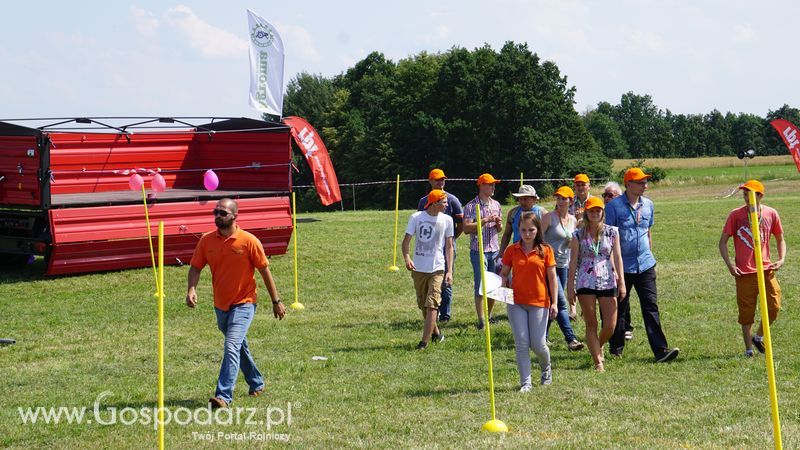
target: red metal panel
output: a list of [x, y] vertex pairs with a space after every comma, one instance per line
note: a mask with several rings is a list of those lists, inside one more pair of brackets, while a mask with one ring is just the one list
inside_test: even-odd
[[[50, 211], [50, 221], [53, 238], [53, 247], [47, 273], [53, 275], [150, 266], [151, 263], [143, 205], [56, 209]], [[176, 264], [178, 259], [188, 264], [199, 237], [204, 233], [215, 229], [212, 212], [216, 202], [185, 202], [149, 205], [149, 212], [155, 248], [159, 221], [165, 221], [165, 263]], [[238, 224], [260, 239], [268, 255], [285, 254], [292, 231], [289, 197], [270, 197], [262, 198], [240, 199]]]
[[[51, 189], [51, 194], [83, 193], [128, 190], [128, 176], [112, 173], [132, 169], [162, 170], [168, 188], [201, 189], [204, 170], [214, 169], [220, 180], [220, 188], [228, 190], [266, 190], [289, 191], [290, 177], [288, 165], [291, 160], [288, 131], [266, 133], [250, 132], [217, 133], [212, 136], [187, 132], [132, 134], [129, 140], [121, 134], [95, 134], [53, 133], [49, 135], [52, 143], [50, 162], [54, 180]], [[259, 164], [259, 169], [229, 169]], [[150, 176], [144, 176], [148, 189]]]
[[[8, 205], [40, 206], [40, 185], [38, 179], [38, 170], [40, 166], [39, 153], [36, 136], [1, 136], [0, 141], [0, 176], [5, 177], [0, 183], [0, 204]], [[28, 156], [30, 152], [34, 152], [32, 156]]]

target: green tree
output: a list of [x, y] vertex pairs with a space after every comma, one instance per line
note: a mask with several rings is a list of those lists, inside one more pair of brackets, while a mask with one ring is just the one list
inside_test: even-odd
[[629, 158], [629, 155], [626, 144], [619, 127], [612, 117], [605, 113], [594, 110], [586, 113], [583, 118], [586, 129], [590, 132], [594, 139], [607, 157], [620, 159]]

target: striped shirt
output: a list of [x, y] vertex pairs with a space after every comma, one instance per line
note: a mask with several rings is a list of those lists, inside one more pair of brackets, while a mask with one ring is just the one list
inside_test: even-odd
[[[476, 206], [480, 204], [480, 210], [481, 218], [484, 219], [493, 215], [500, 216], [502, 215], [501, 207], [500, 203], [495, 200], [490, 198], [487, 202], [481, 202], [479, 197], [476, 197], [465, 205], [464, 210], [464, 218], [476, 221]], [[499, 251], [499, 246], [498, 231], [494, 222], [490, 222], [482, 225], [483, 252], [492, 252]], [[479, 251], [477, 233], [470, 235], [470, 250]]]

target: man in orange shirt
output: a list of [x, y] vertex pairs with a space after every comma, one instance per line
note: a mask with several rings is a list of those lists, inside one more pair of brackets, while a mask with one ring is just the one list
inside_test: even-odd
[[249, 350], [246, 335], [256, 310], [256, 284], [253, 271], [259, 270], [272, 301], [274, 317], [281, 319], [285, 316], [285, 309], [280, 299], [268, 266], [268, 262], [261, 243], [256, 237], [237, 226], [238, 206], [234, 200], [223, 198], [217, 203], [213, 211], [217, 230], [206, 233], [201, 237], [190, 263], [186, 305], [193, 309], [197, 303], [196, 289], [202, 269], [208, 264], [211, 268], [215, 310], [218, 327], [225, 337], [223, 358], [215, 394], [209, 401], [212, 408], [227, 407], [231, 402], [238, 372], [240, 367], [249, 386], [249, 395], [257, 396], [264, 392], [264, 381]]

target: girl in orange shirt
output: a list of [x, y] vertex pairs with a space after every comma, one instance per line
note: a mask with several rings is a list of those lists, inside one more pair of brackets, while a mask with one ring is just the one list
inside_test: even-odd
[[557, 311], [557, 284], [553, 249], [543, 241], [543, 235], [538, 217], [532, 211], [522, 214], [519, 225], [522, 240], [507, 247], [502, 257], [503, 267], [501, 273], [504, 286], [508, 286], [509, 274], [513, 273], [511, 284], [514, 294], [514, 304], [508, 304], [508, 315], [514, 337], [516, 358], [521, 384], [520, 392], [529, 392], [532, 386], [530, 349], [537, 355], [541, 371], [540, 384], [545, 385], [551, 384], [552, 378], [549, 349], [545, 338], [548, 320], [555, 318]]

